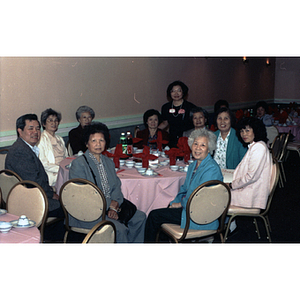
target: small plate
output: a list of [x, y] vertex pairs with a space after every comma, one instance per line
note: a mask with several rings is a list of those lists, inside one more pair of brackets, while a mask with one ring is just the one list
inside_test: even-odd
[[0, 215], [3, 215], [7, 213], [7, 210], [3, 209], [0, 209]]
[[15, 228], [29, 228], [35, 226], [36, 222], [35, 224], [35, 221], [29, 220], [29, 224], [27, 225], [18, 225], [18, 220], [15, 220], [11, 221], [12, 226]]

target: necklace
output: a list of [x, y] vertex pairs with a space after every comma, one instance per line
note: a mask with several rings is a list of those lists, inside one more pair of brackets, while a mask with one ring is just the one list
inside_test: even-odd
[[[172, 114], [175, 118], [178, 117], [179, 113], [179, 110], [182, 108], [183, 102], [181, 104], [178, 110], [177, 115], [174, 114], [175, 111], [176, 112], [176, 110], [175, 110], [173, 100], [172, 102], [172, 110], [173, 112]], [[177, 105], [176, 107], [178, 107]]]

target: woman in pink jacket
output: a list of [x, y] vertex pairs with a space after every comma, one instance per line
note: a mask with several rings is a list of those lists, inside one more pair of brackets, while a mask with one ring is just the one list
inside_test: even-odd
[[266, 143], [268, 139], [267, 138], [265, 126], [261, 120], [252, 117], [241, 120], [237, 126], [236, 131], [240, 140], [248, 149], [244, 157], [234, 171], [233, 180], [229, 185], [231, 189], [231, 205], [249, 208], [256, 208], [265, 209], [270, 189], [270, 181], [272, 162], [272, 157]]

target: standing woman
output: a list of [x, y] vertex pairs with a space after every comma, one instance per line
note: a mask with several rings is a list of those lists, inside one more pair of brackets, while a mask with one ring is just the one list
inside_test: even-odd
[[240, 162], [243, 158], [247, 150], [239, 140], [236, 134], [235, 129], [231, 127], [235, 125], [235, 116], [227, 107], [223, 107], [218, 110], [216, 118], [216, 122], [218, 129], [214, 134], [217, 136], [217, 147], [214, 156], [215, 161], [217, 162], [221, 169], [235, 169]]
[[163, 121], [158, 128], [165, 129], [169, 126], [169, 135], [170, 139], [169, 146], [172, 147], [177, 147], [177, 143], [179, 138], [183, 136], [183, 132], [193, 128], [193, 124], [190, 118], [190, 113], [192, 109], [196, 106], [186, 100], [188, 93], [188, 88], [183, 82], [179, 81], [175, 81], [169, 85], [167, 89], [167, 98], [169, 102], [163, 105], [161, 110], [162, 114]]
[[62, 160], [68, 156], [68, 155], [63, 138], [55, 134], [58, 128], [59, 124], [61, 120], [61, 114], [50, 108], [42, 112], [41, 117], [41, 123], [44, 130], [41, 135], [40, 140], [38, 144], [39, 152], [39, 158], [41, 161], [48, 176], [50, 187], [55, 185], [59, 168], [59, 164]]
[[77, 120], [80, 124], [69, 132], [69, 140], [71, 148], [72, 148], [73, 154], [77, 154], [80, 151], [84, 152], [88, 149], [87, 148], [83, 140], [83, 132], [84, 126], [91, 124], [91, 123], [95, 116], [95, 113], [93, 109], [87, 106], [81, 106], [77, 109], [76, 114], [76, 118]]

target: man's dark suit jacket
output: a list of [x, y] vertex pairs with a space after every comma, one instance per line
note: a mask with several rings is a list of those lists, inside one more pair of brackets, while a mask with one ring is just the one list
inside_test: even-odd
[[42, 164], [40, 160], [28, 145], [19, 137], [16, 142], [9, 148], [5, 162], [5, 168], [11, 170], [15, 172], [24, 180], [30, 180], [35, 182], [39, 184], [44, 190], [47, 196], [49, 204], [49, 212], [60, 207], [59, 201], [53, 199], [53, 189], [49, 186], [48, 177]]

